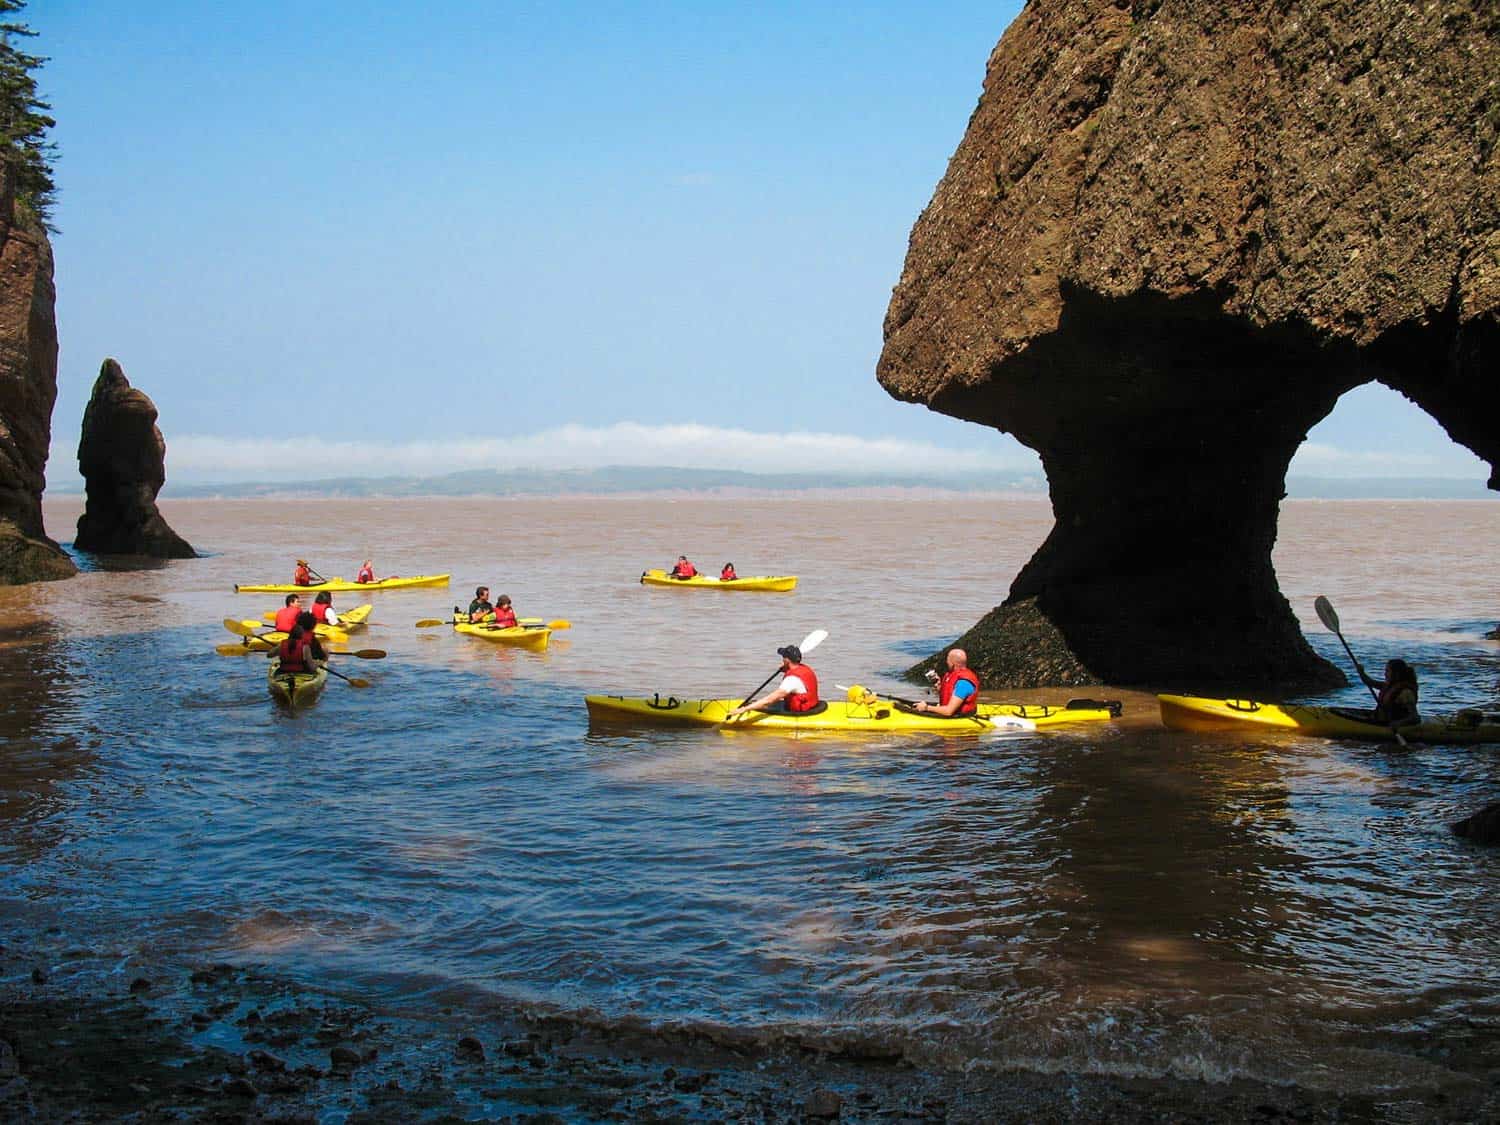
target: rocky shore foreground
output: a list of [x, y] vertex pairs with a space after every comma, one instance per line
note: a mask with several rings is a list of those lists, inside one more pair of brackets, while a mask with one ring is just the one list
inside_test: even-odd
[[1368, 1094], [1354, 1097], [1247, 1082], [1209, 1083], [1164, 1076], [1152, 1079], [1025, 1071], [951, 1071], [913, 1065], [880, 1046], [849, 1041], [831, 1052], [745, 1035], [592, 1023], [501, 1008], [482, 1013], [425, 995], [422, 1014], [372, 1006], [250, 965], [175, 964], [113, 949], [79, 947], [59, 929], [5, 928], [0, 953], [0, 1118], [32, 1121], [199, 1120], [233, 1122], [372, 1121], [867, 1121], [871, 1122], [1012, 1121], [1469, 1121], [1495, 1118], [1500, 1106], [1495, 1088], [1474, 1090], [1469, 1096]]

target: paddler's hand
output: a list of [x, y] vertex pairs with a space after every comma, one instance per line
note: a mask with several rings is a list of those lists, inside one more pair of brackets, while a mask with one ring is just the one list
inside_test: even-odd
[[920, 712], [926, 712], [928, 709], [928, 705], [926, 701], [917, 701], [914, 709]]

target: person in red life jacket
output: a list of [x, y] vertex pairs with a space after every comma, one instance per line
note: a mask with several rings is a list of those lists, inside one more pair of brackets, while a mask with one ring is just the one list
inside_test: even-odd
[[1375, 721], [1396, 726], [1418, 723], [1422, 720], [1418, 711], [1418, 685], [1415, 670], [1403, 659], [1391, 659], [1385, 665], [1385, 680], [1377, 680], [1367, 675], [1363, 667], [1357, 669], [1363, 682], [1377, 692], [1376, 705], [1372, 715]]
[[315, 597], [314, 603], [311, 611], [316, 623], [338, 626], [340, 621], [332, 606], [332, 594], [328, 591], [320, 591]]
[[795, 644], [776, 649], [782, 660], [782, 678], [776, 688], [759, 699], [731, 710], [728, 715], [732, 717], [751, 711], [773, 711], [797, 714], [814, 710], [819, 706], [818, 683], [816, 675], [811, 668], [802, 663], [801, 651]]
[[494, 607], [488, 600], [490, 592], [488, 586], [478, 586], [476, 590], [476, 594], [467, 610], [469, 623], [478, 623], [493, 615]]
[[494, 625], [499, 628], [512, 628], [517, 626], [518, 622], [509, 595], [502, 594], [497, 599], [494, 610]]
[[303, 612], [289, 634], [278, 647], [278, 673], [311, 673], [316, 671], [320, 661], [326, 661], [327, 656], [314, 634], [315, 622], [311, 613]]
[[681, 580], [689, 579], [697, 576], [698, 572], [691, 562], [684, 555], [680, 555], [677, 562], [670, 572], [670, 577]]
[[299, 558], [296, 562], [293, 579], [293, 584], [299, 586], [309, 586], [313, 584], [313, 574], [307, 561]]
[[723, 582], [733, 581], [737, 579], [737, 575], [734, 566], [731, 562], [726, 562], [722, 568], [719, 580]]
[[295, 625], [298, 617], [302, 611], [300, 595], [293, 593], [286, 596], [284, 606], [277, 611], [274, 621], [274, 627], [277, 632], [289, 633]]
[[947, 716], [976, 715], [979, 700], [980, 682], [976, 674], [967, 667], [967, 656], [965, 651], [956, 647], [948, 651], [946, 660], [948, 671], [938, 682], [939, 699], [936, 705], [921, 701], [917, 702], [914, 709], [920, 712], [940, 714]]
[[365, 584], [374, 583], [376, 580], [372, 566], [372, 560], [365, 559], [358, 571], [355, 579], [356, 583]]

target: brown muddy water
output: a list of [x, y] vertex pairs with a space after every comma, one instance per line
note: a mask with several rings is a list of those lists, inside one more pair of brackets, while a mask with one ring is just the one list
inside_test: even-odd
[[[1108, 726], [1005, 735], [871, 737], [589, 728], [584, 693], [727, 695], [746, 692], [775, 668], [774, 649], [821, 626], [830, 636], [811, 661], [824, 681], [898, 689], [900, 669], [950, 640], [995, 604], [1051, 527], [1044, 500], [847, 497], [179, 502], [163, 505], [171, 524], [210, 557], [139, 572], [91, 571], [72, 581], [0, 591], [0, 865], [8, 930], [47, 922], [58, 944], [117, 951], [122, 964], [223, 962], [271, 972], [405, 1014], [511, 1006], [620, 1026], [685, 1028], [834, 1049], [853, 1038], [931, 1068], [1261, 1082], [1329, 1093], [1472, 1097], [1500, 1074], [1500, 857], [1450, 838], [1443, 824], [1500, 795], [1500, 749], [1398, 749], [1299, 738], [1189, 735], [1160, 728], [1151, 695], [1124, 692], [1125, 719]], [[1367, 665], [1401, 654], [1419, 667], [1427, 712], [1495, 701], [1500, 664], [1491, 560], [1500, 546], [1500, 507], [1487, 502], [1286, 502], [1276, 560], [1282, 586], [1316, 649], [1342, 666], [1344, 653], [1311, 612], [1315, 594], [1328, 594]], [[298, 554], [328, 575], [350, 575], [368, 554], [381, 574], [452, 571], [451, 588], [374, 594], [376, 625], [357, 642], [390, 655], [349, 669], [373, 681], [363, 692], [335, 682], [313, 710], [290, 716], [266, 698], [262, 661], [215, 655], [224, 616], [255, 617], [280, 599], [231, 593], [234, 582], [285, 581]], [[572, 621], [539, 656], [412, 625], [467, 602], [478, 582], [511, 595], [520, 613]], [[682, 552], [706, 570], [800, 575], [791, 595], [644, 589], [635, 578]], [[79, 506], [63, 500], [47, 505], [50, 532], [67, 541]], [[1014, 694], [1015, 699], [1058, 701], [1064, 691]], [[1322, 701], [1359, 702], [1352, 687]]]

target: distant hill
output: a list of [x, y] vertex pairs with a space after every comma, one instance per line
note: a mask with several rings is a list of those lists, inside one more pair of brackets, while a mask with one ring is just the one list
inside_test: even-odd
[[334, 478], [300, 482], [248, 482], [228, 484], [171, 484], [171, 497], [249, 498], [267, 496], [348, 497], [604, 495], [669, 492], [767, 491], [891, 488], [1046, 493], [1045, 479], [1035, 471], [982, 474], [961, 478], [914, 474], [849, 473], [796, 473], [774, 474], [661, 466], [639, 467], [619, 466], [594, 469], [560, 470], [471, 470], [434, 476], [370, 478]]
[[[559, 470], [473, 470], [430, 476], [328, 478], [302, 482], [168, 483], [166, 498], [204, 498], [311, 497], [350, 498], [589, 495], [601, 496], [672, 492], [692, 493], [880, 489], [1032, 494], [1045, 497], [1048, 488], [1043, 474], [1034, 470], [974, 473], [965, 476], [891, 473], [766, 473], [664, 466], [617, 466], [593, 469]], [[1447, 478], [1345, 478], [1293, 476], [1288, 479], [1288, 496], [1301, 499], [1484, 499], [1497, 497], [1479, 480]], [[78, 494], [82, 481], [72, 487], [64, 485], [48, 488], [55, 495]]]

